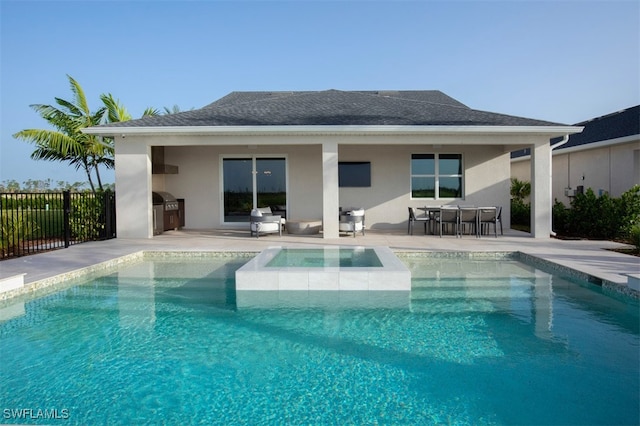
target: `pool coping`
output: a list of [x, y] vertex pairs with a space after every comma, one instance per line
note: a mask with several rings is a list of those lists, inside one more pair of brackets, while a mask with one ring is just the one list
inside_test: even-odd
[[[115, 258], [28, 283], [21, 287], [0, 293], [0, 303], [21, 296], [33, 295], [40, 292], [47, 293], [66, 288], [68, 281], [80, 278], [87, 278], [92, 275], [96, 275], [116, 266], [126, 263], [144, 259], [157, 259], [183, 256], [192, 258], [197, 257], [254, 257], [261, 251], [215, 251], [163, 250], [144, 249]], [[400, 258], [405, 257], [477, 259], [512, 259], [519, 260], [549, 272], [584, 281], [599, 286], [609, 294], [628, 297], [634, 300], [640, 300], [640, 292], [629, 286], [574, 269], [561, 263], [532, 254], [519, 251], [472, 252], [468, 251], [431, 251], [397, 250], [390, 249]]]

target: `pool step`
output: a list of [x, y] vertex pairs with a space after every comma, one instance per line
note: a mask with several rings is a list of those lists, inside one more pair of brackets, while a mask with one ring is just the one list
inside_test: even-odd
[[489, 287], [485, 288], [477, 287], [450, 287], [424, 290], [426, 289], [413, 288], [411, 296], [413, 300], [458, 299], [506, 299], [531, 298], [531, 290], [526, 288], [511, 288]]
[[498, 312], [506, 309], [510, 310], [523, 308], [528, 310], [534, 298], [538, 304], [551, 295], [544, 292], [536, 292], [532, 285], [518, 285], [508, 286], [495, 284], [486, 286], [472, 285], [461, 285], [459, 281], [456, 286], [452, 281], [450, 285], [431, 287], [413, 287], [411, 294], [411, 310], [415, 312], [432, 313]]

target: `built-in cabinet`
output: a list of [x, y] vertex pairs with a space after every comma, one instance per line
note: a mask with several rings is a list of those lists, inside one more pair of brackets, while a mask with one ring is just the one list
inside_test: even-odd
[[183, 199], [177, 199], [178, 203], [178, 211], [179, 223], [179, 227], [185, 227], [185, 200]]
[[164, 215], [164, 231], [171, 230], [177, 230], [179, 227], [179, 223], [178, 210], [168, 210], [170, 211], [165, 210]]

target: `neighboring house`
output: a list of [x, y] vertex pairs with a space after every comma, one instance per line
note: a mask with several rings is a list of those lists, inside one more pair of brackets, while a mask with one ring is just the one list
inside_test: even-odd
[[550, 234], [550, 139], [582, 131], [580, 127], [475, 110], [438, 91], [348, 91], [328, 90], [297, 92], [234, 92], [201, 109], [88, 128], [87, 133], [115, 138], [118, 238], [153, 237], [152, 191], [165, 191], [185, 200], [186, 229], [236, 228], [248, 230], [248, 216], [252, 207], [272, 206], [285, 212], [289, 220], [322, 220], [324, 238], [334, 238], [339, 236], [339, 207], [363, 207], [366, 211], [366, 226], [370, 229], [406, 229], [409, 207], [468, 204], [483, 206], [502, 206], [504, 226], [509, 227], [510, 152], [528, 147], [532, 153], [532, 236], [547, 239]]
[[[568, 206], [576, 192], [584, 191], [591, 187], [597, 196], [606, 193], [613, 197], [618, 197], [635, 185], [640, 184], [640, 105], [576, 124], [584, 128], [583, 132], [570, 136], [569, 141], [552, 150], [552, 197]], [[530, 154], [526, 149], [512, 153], [511, 176], [520, 180], [531, 181], [530, 164]], [[561, 143], [561, 139], [551, 139], [551, 146]]]

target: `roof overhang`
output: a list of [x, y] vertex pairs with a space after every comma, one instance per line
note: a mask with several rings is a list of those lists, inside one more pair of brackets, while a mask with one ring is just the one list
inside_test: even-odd
[[337, 135], [341, 136], [394, 135], [491, 135], [545, 136], [551, 138], [569, 134], [580, 133], [584, 128], [580, 126], [453, 126], [443, 125], [405, 126], [381, 125], [377, 126], [365, 125], [360, 126], [308, 125], [300, 126], [292, 125], [290, 126], [203, 126], [149, 127], [103, 126], [91, 127], [83, 129], [84, 133], [108, 137], [113, 137], [125, 135], [159, 136], [267, 136], [286, 135], [290, 136], [303, 135], [326, 136]]

